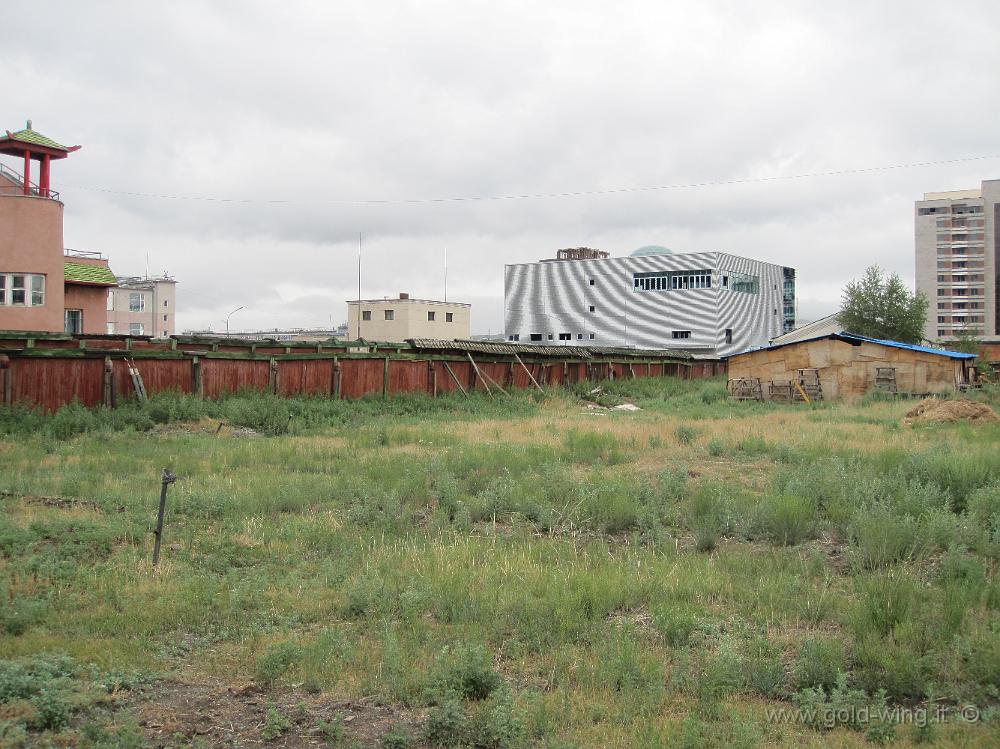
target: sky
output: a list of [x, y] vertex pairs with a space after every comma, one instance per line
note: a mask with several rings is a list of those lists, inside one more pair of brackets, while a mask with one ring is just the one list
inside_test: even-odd
[[842, 286], [874, 262], [913, 283], [913, 204], [924, 192], [972, 188], [1000, 174], [1000, 4], [993, 2], [656, 2], [436, 2], [261, 2], [254, 0], [154, 3], [79, 1], [32, 3], [41, 20], [0, 25], [5, 75], [0, 128], [18, 130], [29, 117], [37, 131], [81, 150], [53, 166], [53, 183], [65, 203], [65, 245], [106, 254], [117, 275], [167, 272], [178, 280], [177, 329], [224, 329], [230, 311], [232, 331], [334, 325], [346, 320], [346, 301], [358, 296], [358, 238], [362, 234], [362, 297], [442, 298], [447, 299], [472, 303], [472, 333], [503, 331], [503, 265], [552, 258], [558, 248], [588, 246], [620, 255], [653, 243], [681, 252], [720, 250], [797, 268], [800, 321], [837, 311]]

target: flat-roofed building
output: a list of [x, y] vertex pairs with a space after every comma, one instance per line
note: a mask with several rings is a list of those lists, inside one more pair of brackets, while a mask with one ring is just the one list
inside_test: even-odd
[[175, 320], [176, 296], [176, 280], [165, 274], [160, 276], [118, 276], [118, 287], [111, 290], [107, 300], [106, 333], [111, 334], [162, 337], [176, 333]]
[[470, 336], [471, 316], [471, 304], [429, 300], [411, 299], [407, 293], [401, 293], [397, 299], [348, 300], [348, 336], [377, 341], [401, 342], [411, 338], [453, 339], [466, 339]]
[[646, 246], [625, 257], [564, 258], [564, 251], [554, 260], [508, 265], [505, 269], [505, 330], [508, 341], [554, 345], [589, 345], [665, 349], [675, 348], [722, 356], [768, 345], [769, 340], [795, 327], [795, 270], [722, 252], [674, 253], [660, 246]]
[[916, 288], [927, 296], [930, 303], [923, 333], [928, 339], [954, 340], [959, 332], [967, 331], [979, 336], [993, 336], [1000, 333], [1000, 296], [997, 292], [1000, 279], [997, 257], [1000, 244], [997, 227], [1000, 222], [1000, 180], [986, 180], [979, 189], [924, 193], [924, 199], [915, 202], [915, 256]]

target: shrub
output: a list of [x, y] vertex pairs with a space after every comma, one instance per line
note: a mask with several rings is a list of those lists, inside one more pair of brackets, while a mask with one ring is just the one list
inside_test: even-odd
[[515, 710], [511, 693], [506, 688], [496, 691], [491, 697], [475, 714], [467, 725], [467, 740], [472, 746], [484, 749], [514, 749], [525, 742], [525, 731], [523, 719]]
[[764, 696], [773, 698], [781, 695], [785, 687], [786, 678], [784, 665], [782, 661], [780, 649], [765, 638], [755, 638], [748, 646], [743, 659], [743, 673], [746, 686]]
[[409, 749], [412, 745], [412, 737], [404, 725], [400, 724], [392, 724], [383, 735], [381, 741], [381, 746], [385, 749]]
[[264, 724], [261, 730], [261, 737], [266, 741], [271, 741], [277, 738], [290, 728], [292, 724], [290, 720], [279, 711], [277, 707], [273, 705], [269, 705], [266, 711]]
[[897, 571], [888, 573], [872, 575], [857, 582], [858, 599], [850, 615], [856, 638], [860, 640], [872, 632], [883, 638], [890, 634], [896, 625], [907, 619], [916, 606], [920, 596], [920, 590], [917, 582], [904, 572]]
[[766, 495], [757, 508], [755, 523], [757, 531], [775, 545], [792, 546], [816, 536], [818, 517], [816, 505], [810, 500], [801, 496], [783, 495]]
[[458, 745], [465, 739], [467, 722], [463, 704], [457, 696], [453, 694], [448, 696], [428, 713], [423, 732], [424, 739], [431, 747], [449, 747]]
[[917, 553], [920, 543], [919, 526], [916, 520], [908, 516], [901, 516], [883, 504], [874, 507], [858, 509], [854, 514], [850, 528], [850, 538], [855, 547], [855, 559], [862, 568], [871, 569], [883, 567], [912, 558]]
[[679, 443], [689, 445], [693, 443], [698, 434], [698, 430], [688, 425], [679, 425], [675, 431], [675, 435]]
[[271, 688], [281, 676], [285, 674], [302, 656], [302, 648], [293, 642], [287, 641], [270, 645], [265, 652], [256, 659], [256, 681], [264, 688]]
[[615, 465], [623, 462], [627, 459], [619, 441], [614, 435], [607, 433], [583, 430], [574, 428], [569, 430], [564, 436], [563, 443], [567, 459], [572, 462], [579, 463], [602, 463], [608, 465]]
[[487, 649], [479, 645], [461, 645], [452, 649], [446, 648], [439, 656], [432, 678], [432, 688], [437, 692], [435, 696], [453, 694], [466, 699], [483, 700], [502, 684], [501, 676], [494, 668], [492, 656]]
[[795, 687], [799, 689], [814, 687], [830, 690], [834, 687], [839, 673], [845, 670], [845, 657], [842, 643], [836, 640], [824, 638], [811, 638], [803, 641], [799, 648], [793, 667], [793, 682]]
[[725, 452], [725, 446], [723, 442], [716, 438], [712, 438], [706, 445], [707, 452], [713, 457], [721, 457]]

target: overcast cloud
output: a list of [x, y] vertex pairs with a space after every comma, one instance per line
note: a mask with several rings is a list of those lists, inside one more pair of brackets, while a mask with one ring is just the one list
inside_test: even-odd
[[682, 251], [724, 250], [798, 268], [800, 320], [836, 310], [842, 285], [873, 261], [913, 279], [913, 202], [926, 191], [978, 187], [982, 179], [1000, 178], [1000, 159], [802, 179], [550, 199], [355, 203], [553, 193], [764, 178], [1000, 154], [1000, 5], [995, 2], [759, 3], [731, 2], [234, 2], [48, 2], [26, 7], [39, 20], [0, 24], [5, 76], [0, 128], [19, 129], [30, 116], [41, 133], [84, 149], [52, 167], [54, 185], [64, 195], [66, 246], [105, 252], [118, 274], [167, 271], [179, 280], [178, 326], [220, 329], [225, 313], [242, 304], [232, 329], [336, 324], [346, 318], [345, 299], [357, 297], [357, 236], [364, 232], [363, 296], [442, 296], [445, 247], [449, 258], [448, 299], [473, 303], [473, 333], [502, 329], [504, 264], [550, 258], [558, 248], [587, 245], [621, 255], [648, 243]]

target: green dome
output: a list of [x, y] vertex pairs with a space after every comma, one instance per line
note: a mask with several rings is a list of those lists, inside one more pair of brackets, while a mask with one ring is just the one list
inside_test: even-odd
[[666, 247], [657, 245], [647, 245], [641, 247], [630, 253], [630, 256], [634, 257], [654, 255], [666, 255], [673, 254], [673, 251]]

